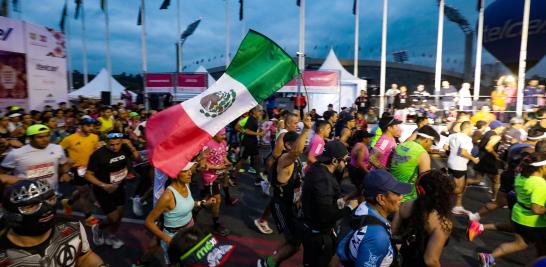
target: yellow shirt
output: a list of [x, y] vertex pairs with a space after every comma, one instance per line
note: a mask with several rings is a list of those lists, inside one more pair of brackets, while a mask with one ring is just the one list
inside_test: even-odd
[[494, 120], [496, 120], [496, 116], [494, 114], [490, 113], [485, 113], [481, 111], [477, 111], [475, 115], [471, 117], [471, 122], [474, 126], [476, 123], [476, 122], [482, 120], [487, 122], [488, 123], [489, 123]]
[[85, 137], [78, 132], [75, 133], [70, 135], [63, 139], [60, 144], [63, 149], [67, 150], [68, 156], [74, 163], [74, 167], [87, 166], [90, 157], [97, 147], [99, 140], [98, 136], [94, 134], [90, 134]]
[[114, 120], [110, 118], [108, 119], [104, 119], [103, 117], [99, 117], [98, 120], [101, 124], [101, 126], [99, 130], [102, 133], [112, 130], [114, 125]]

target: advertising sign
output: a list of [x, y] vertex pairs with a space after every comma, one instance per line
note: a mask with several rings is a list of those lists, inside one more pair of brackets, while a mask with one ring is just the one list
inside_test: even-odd
[[[305, 87], [301, 86], [301, 92], [307, 91], [309, 93], [337, 93], [339, 90], [339, 75], [337, 71], [304, 71], [303, 75], [303, 84]], [[277, 92], [292, 93], [297, 93], [297, 80], [293, 79]]]
[[146, 93], [173, 93], [174, 89], [174, 74], [170, 73], [145, 73], [145, 87]]
[[208, 85], [208, 78], [206, 73], [178, 73], [177, 76], [177, 81], [176, 94], [198, 94], [202, 92], [207, 89]]
[[25, 39], [27, 58], [28, 104], [29, 109], [41, 110], [46, 105], [50, 105], [55, 106], [58, 102], [68, 102], [67, 73], [64, 34], [43, 26], [29, 23], [25, 23]]
[[0, 16], [0, 109], [4, 110], [8, 106], [17, 106], [26, 107], [27, 103], [27, 83], [26, 60], [24, 52], [23, 27], [23, 23]]

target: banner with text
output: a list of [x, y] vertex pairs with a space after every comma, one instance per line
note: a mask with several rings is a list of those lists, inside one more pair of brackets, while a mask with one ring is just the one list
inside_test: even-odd
[[174, 73], [145, 73], [145, 87], [146, 93], [174, 93]]
[[202, 92], [208, 88], [208, 78], [207, 73], [178, 73], [176, 77], [177, 82], [176, 93], [179, 94], [198, 94]]
[[[340, 84], [339, 79], [339, 73], [336, 71], [304, 71], [302, 76], [303, 78], [303, 84], [300, 88], [300, 92], [305, 93], [306, 90], [308, 94], [309, 93], [321, 93], [325, 94], [338, 93]], [[289, 93], [297, 93], [297, 79], [294, 79], [281, 88], [278, 92]], [[306, 87], [304, 89], [303, 85]]]
[[33, 24], [25, 22], [25, 41], [27, 57], [27, 68], [28, 92], [29, 100], [28, 105], [29, 109], [41, 110], [46, 105], [56, 106], [58, 102], [68, 102], [67, 73], [65, 43], [64, 34], [47, 27]]
[[4, 110], [8, 106], [16, 106], [27, 107], [27, 82], [26, 61], [24, 45], [24, 26], [22, 22], [9, 19], [4, 17], [0, 17], [0, 109]]

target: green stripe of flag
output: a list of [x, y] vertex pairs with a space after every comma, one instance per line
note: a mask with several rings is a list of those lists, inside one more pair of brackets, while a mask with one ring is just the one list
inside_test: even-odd
[[250, 30], [243, 40], [235, 56], [226, 71], [226, 73], [244, 85], [257, 102], [261, 102], [267, 98], [295, 77], [299, 73], [297, 65], [291, 57], [280, 47], [274, 42], [267, 37], [255, 31]]

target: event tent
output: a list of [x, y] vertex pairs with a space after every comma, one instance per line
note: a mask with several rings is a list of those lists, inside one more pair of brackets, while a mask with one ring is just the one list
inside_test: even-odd
[[208, 79], [208, 87], [209, 87], [217, 81], [210, 75], [210, 74], [204, 66], [200, 65], [195, 71], [195, 72], [200, 73], [207, 73]]
[[340, 78], [340, 92], [336, 92], [331, 94], [315, 94], [309, 95], [309, 103], [312, 103], [313, 108], [316, 108], [319, 113], [323, 112], [330, 103], [334, 105], [334, 109], [338, 110], [342, 107], [351, 107], [359, 93], [361, 89], [366, 90], [366, 80], [356, 77], [345, 69], [342, 65], [332, 49], [330, 49], [329, 54], [319, 69], [322, 71], [338, 71]]
[[[108, 78], [112, 79], [111, 80], [111, 88], [112, 86], [111, 95], [111, 104], [117, 103], [121, 101], [121, 95], [125, 87], [122, 85], [108, 73], [108, 71], [103, 68], [93, 80], [92, 80], [86, 85], [70, 93], [69, 94], [69, 100], [77, 100], [81, 96], [88, 98], [97, 99], [101, 99], [101, 91], [108, 91]], [[134, 99], [137, 95], [131, 92]]]

